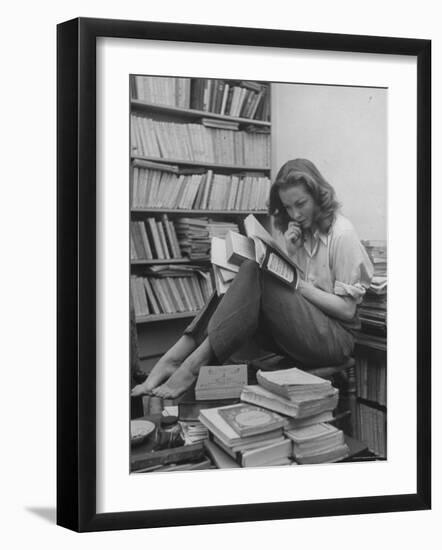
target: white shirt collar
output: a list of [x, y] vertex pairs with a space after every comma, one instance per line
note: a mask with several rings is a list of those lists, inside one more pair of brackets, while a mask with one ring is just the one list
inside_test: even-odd
[[319, 244], [319, 241], [321, 241], [325, 247], [326, 246], [328, 245], [329, 234], [324, 233], [318, 230], [318, 229], [313, 233], [312, 249], [311, 251], [309, 250], [307, 245], [305, 241], [304, 244], [304, 248], [307, 253], [310, 257], [313, 257], [317, 252]]

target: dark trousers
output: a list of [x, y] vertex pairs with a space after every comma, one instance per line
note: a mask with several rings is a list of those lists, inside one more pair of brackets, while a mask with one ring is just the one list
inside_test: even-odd
[[286, 356], [293, 360], [293, 365], [309, 368], [341, 364], [352, 354], [354, 343], [352, 334], [333, 318], [327, 315], [307, 300], [297, 291], [283, 284], [267, 273], [259, 269], [258, 265], [252, 261], [246, 261], [242, 265], [226, 294], [220, 299], [215, 295], [202, 311], [186, 329], [185, 333], [193, 336], [199, 344], [207, 336], [218, 361], [223, 363], [248, 341], [252, 340], [262, 349]]

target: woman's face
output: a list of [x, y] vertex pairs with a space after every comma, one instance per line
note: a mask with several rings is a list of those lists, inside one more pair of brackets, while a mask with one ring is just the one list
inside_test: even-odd
[[288, 188], [279, 190], [279, 196], [284, 207], [289, 217], [294, 221], [299, 224], [303, 231], [314, 229], [314, 224], [317, 211], [317, 207], [313, 198], [303, 184], [288, 187]]

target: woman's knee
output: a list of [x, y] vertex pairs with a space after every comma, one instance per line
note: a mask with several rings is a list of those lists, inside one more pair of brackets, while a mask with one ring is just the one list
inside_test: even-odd
[[251, 274], [255, 275], [259, 273], [260, 269], [258, 264], [257, 262], [253, 260], [248, 259], [243, 261], [240, 267], [239, 273], [246, 274]]

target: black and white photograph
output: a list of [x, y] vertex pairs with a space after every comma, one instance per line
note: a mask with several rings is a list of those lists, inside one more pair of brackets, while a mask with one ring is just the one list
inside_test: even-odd
[[215, 469], [284, 467], [388, 460], [387, 369], [387, 310], [388, 154], [387, 131], [388, 88], [356, 86], [130, 74], [129, 208], [130, 240], [130, 310], [127, 315], [130, 338], [130, 473], [139, 474]]
[[203, 1], [133, 2], [86, 1], [32, 2], [6, 3], [3, 12], [2, 161], [2, 338], [2, 548], [27, 550], [41, 540], [46, 550], [146, 548], [173, 550], [268, 550], [281, 545], [298, 549], [431, 550], [439, 545], [442, 515], [442, 440], [441, 420], [442, 305], [441, 270], [442, 138], [442, 34], [435, 0], [400, 3], [313, 0], [309, 2], [226, 0], [220, 5]]
[[58, 236], [57, 523], [78, 532], [197, 525], [423, 510], [431, 506], [430, 489], [430, 267], [430, 44], [428, 40], [289, 32], [273, 30], [79, 18], [58, 26]]

